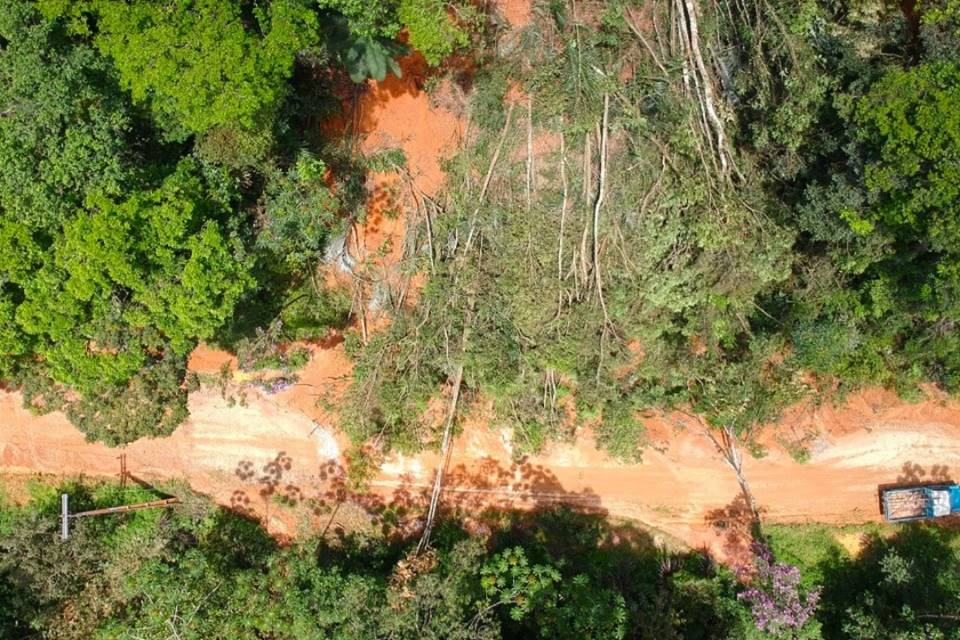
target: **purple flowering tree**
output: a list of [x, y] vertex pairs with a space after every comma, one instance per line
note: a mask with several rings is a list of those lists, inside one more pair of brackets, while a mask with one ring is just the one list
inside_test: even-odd
[[817, 588], [802, 594], [799, 587], [801, 573], [797, 567], [784, 563], [776, 562], [769, 547], [761, 542], [755, 541], [752, 546], [755, 560], [756, 572], [750, 583], [750, 587], [740, 594], [739, 598], [750, 606], [754, 623], [759, 630], [778, 638], [797, 638], [803, 628], [812, 617], [818, 605], [821, 590]]

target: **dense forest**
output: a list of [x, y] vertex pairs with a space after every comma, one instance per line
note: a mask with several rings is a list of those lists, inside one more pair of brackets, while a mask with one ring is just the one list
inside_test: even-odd
[[168, 511], [146, 511], [76, 521], [70, 541], [59, 541], [59, 490], [70, 491], [76, 510], [155, 497], [147, 490], [77, 483], [66, 485], [36, 484], [26, 505], [0, 504], [0, 633], [5, 638], [208, 640], [419, 639], [423, 640], [521, 638], [612, 640], [625, 638], [758, 640], [762, 639], [943, 640], [960, 638], [960, 574], [943, 568], [960, 566], [960, 535], [920, 524], [898, 530], [893, 536], [866, 532], [864, 549], [853, 559], [829, 534], [817, 528], [772, 530], [772, 550], [800, 566], [770, 560], [770, 549], [758, 549], [756, 575], [749, 590], [740, 585], [736, 576], [701, 552], [671, 550], [640, 529], [560, 509], [532, 515], [490, 515], [498, 523], [494, 533], [479, 537], [448, 521], [439, 529], [434, 549], [417, 557], [411, 545], [364, 532], [302, 540], [282, 548], [254, 522], [215, 507], [179, 488], [182, 504]]
[[[255, 357], [279, 345], [345, 327], [356, 381], [339, 403], [344, 428], [360, 442], [375, 435], [382, 446], [415, 449], [439, 441], [438, 427], [421, 420], [428, 400], [456, 382], [459, 396], [489, 398], [522, 450], [534, 450], [585, 422], [595, 424], [602, 444], [618, 456], [635, 457], [643, 409], [684, 406], [742, 434], [805, 394], [827, 399], [864, 384], [884, 385], [915, 398], [924, 382], [952, 391], [960, 385], [958, 185], [960, 181], [960, 8], [951, 0], [893, 7], [871, 1], [588, 3], [554, 1], [536, 5], [534, 22], [519, 32], [506, 30], [489, 5], [421, 0], [369, 3], [335, 0], [141, 2], [13, 0], [0, 9], [0, 260], [0, 374], [35, 411], [63, 410], [88, 437], [114, 445], [169, 433], [186, 418], [187, 356], [201, 340]], [[366, 170], [404, 167], [402, 152], [361, 155], [345, 133], [324, 136], [322, 123], [343, 112], [366, 80], [401, 72], [397, 58], [417, 50], [438, 80], [450, 74], [469, 89], [467, 145], [447, 164], [447, 187], [412, 216], [405, 269], [428, 277], [415, 306], [396, 295], [380, 295], [390, 326], [368, 338], [351, 328], [360, 307], [352, 292], [318, 284], [316, 274], [351, 225], [365, 220]], [[533, 160], [534, 131], [553, 150]], [[444, 59], [471, 56], [470, 75]]]
[[467, 40], [465, 28], [451, 18], [439, 0], [414, 0], [368, 7], [358, 2], [147, 2], [11, 1], [0, 7], [0, 217], [2, 244], [0, 275], [0, 377], [22, 389], [29, 406], [38, 411], [62, 410], [90, 437], [113, 445], [169, 433], [186, 418], [186, 357], [199, 341], [211, 340], [234, 349], [256, 350], [257, 329], [269, 329], [282, 314], [283, 331], [272, 331], [272, 340], [308, 339], [345, 322], [350, 305], [341, 292], [321, 290], [312, 280], [329, 238], [363, 215], [365, 165], [391, 159], [350, 155], [349, 146], [321, 138], [320, 123], [341, 110], [340, 94], [350, 94], [352, 84], [397, 69], [393, 58], [410, 48], [395, 41], [403, 18], [408, 41], [435, 62]]
[[[241, 365], [303, 366], [311, 344], [338, 331], [354, 368], [345, 390], [323, 397], [354, 444], [350, 481], [360, 486], [382, 453], [446, 446], [465, 412], [483, 400], [520, 457], [590, 426], [604, 450], [625, 461], [642, 455], [643, 412], [676, 409], [705, 417], [734, 458], [738, 441], [750, 448], [759, 427], [803, 397], [828, 402], [860, 387], [878, 384], [913, 400], [934, 386], [951, 395], [960, 391], [960, 8], [959, 0], [542, 0], [534, 3], [531, 24], [515, 29], [485, 0], [5, 0], [0, 3], [0, 382], [36, 413], [62, 411], [89, 439], [113, 446], [169, 435], [188, 418], [188, 395], [207, 382], [188, 372], [188, 357], [203, 341], [236, 354]], [[43, 485], [25, 503], [0, 502], [0, 636], [14, 638], [739, 638], [941, 640], [960, 638], [960, 537], [924, 524], [873, 532], [854, 558], [818, 530], [758, 528], [752, 570], [737, 576], [700, 551], [671, 550], [633, 526], [566, 511], [497, 515], [485, 535], [468, 535], [466, 523], [442, 518], [425, 553], [403, 537], [344, 532], [278, 545], [255, 523], [178, 489], [184, 503], [175, 509], [80, 521], [70, 542], [56, 541], [56, 489]], [[426, 68], [423, 92], [453, 83], [462, 94], [463, 142], [444, 163], [445, 185], [407, 210], [403, 260], [393, 267], [414, 286], [400, 294], [372, 281], [347, 240], [368, 215], [370, 173], [410, 174], [401, 149], [364, 154], [356, 143], [356, 98], [413, 56]], [[70, 485], [79, 508], [144, 498], [110, 485]], [[344, 288], [322, 275], [339, 268], [356, 286]], [[375, 307], [383, 322], [368, 333], [364, 314]]]

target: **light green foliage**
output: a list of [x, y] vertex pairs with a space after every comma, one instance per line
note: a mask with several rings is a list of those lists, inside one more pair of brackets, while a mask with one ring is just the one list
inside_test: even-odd
[[[338, 228], [340, 218], [354, 215], [366, 195], [355, 159], [331, 157], [335, 178], [329, 176], [324, 162], [296, 148], [318, 149], [317, 140], [295, 140], [295, 131], [322, 112], [326, 58], [321, 48], [317, 4], [299, 0], [265, 2], [193, 0], [118, 2], [102, 0], [24, 2], [15, 0], [0, 7], [0, 319], [0, 377], [22, 388], [27, 404], [35, 411], [62, 409], [92, 438], [118, 445], [144, 435], [168, 434], [185, 416], [184, 360], [199, 340], [221, 339], [230, 344], [281, 317], [285, 339], [312, 338], [331, 325], [343, 326], [351, 303], [346, 292], [326, 292], [314, 275], [330, 233]], [[381, 22], [375, 32], [363, 32], [376, 56], [360, 45], [355, 61], [362, 76], [383, 77], [403, 47], [389, 40], [397, 30]], [[156, 129], [178, 144], [157, 144]], [[397, 6], [384, 4], [384, 16], [394, 19]], [[295, 64], [306, 73], [291, 82]], [[350, 47], [359, 40], [347, 34]]]
[[41, 252], [15, 223], [4, 223], [0, 235], [21, 258], [2, 266], [5, 281], [17, 298], [4, 297], [3, 312], [16, 320], [4, 333], [4, 358], [38, 356], [45, 375], [80, 392], [84, 400], [69, 413], [88, 434], [116, 445], [150, 433], [169, 433], [185, 416], [185, 393], [180, 387], [184, 372], [183, 358], [200, 340], [210, 338], [231, 316], [242, 294], [253, 285], [241, 247], [223, 232], [216, 218], [225, 219], [225, 212], [207, 196], [193, 162], [185, 161], [157, 189], [137, 192], [120, 202], [101, 196], [88, 198], [87, 208], [66, 223], [47, 252]]
[[[356, 337], [349, 335], [345, 344], [348, 354], [355, 359], [354, 382], [349, 400], [341, 409], [344, 428], [355, 442], [361, 442], [380, 433], [390, 445], [404, 451], [416, 451], [422, 446], [411, 427], [426, 408], [427, 401], [443, 378], [444, 371], [435, 369], [431, 360], [421, 364], [418, 360], [408, 363], [406, 359], [408, 343], [401, 342], [409, 325], [394, 324], [386, 331], [374, 335], [362, 350]], [[437, 346], [432, 340], [430, 345], [417, 345], [423, 349], [436, 350]], [[378, 354], [376, 358], [367, 356]]]
[[144, 292], [142, 299], [153, 324], [165, 334], [175, 352], [185, 354], [200, 340], [208, 338], [232, 316], [235, 307], [243, 293], [253, 285], [243, 262], [238, 259], [238, 247], [225, 237], [216, 222], [207, 221], [198, 232], [186, 239], [185, 246], [188, 256], [185, 261], [171, 260], [171, 265], [180, 262], [182, 269], [178, 278], [173, 277], [172, 269], [166, 269], [163, 285]]
[[960, 35], [960, 1], [956, 0], [921, 0], [918, 4], [918, 8], [922, 13], [923, 21], [928, 24], [945, 24], [951, 26], [959, 37]]
[[794, 345], [800, 365], [811, 370], [822, 372], [843, 377], [848, 373], [846, 368], [862, 346], [863, 336], [855, 323], [847, 323], [837, 318], [822, 318], [817, 320], [804, 322], [798, 325], [792, 335]]
[[802, 397], [803, 389], [793, 380], [791, 368], [777, 362], [785, 350], [783, 342], [776, 337], [767, 339], [755, 338], [743, 346], [743, 351], [739, 358], [729, 358], [717, 363], [704, 362], [696, 371], [692, 387], [689, 392], [692, 405], [709, 423], [719, 427], [732, 427], [736, 433], [749, 437], [752, 428], [776, 418], [781, 409]]
[[507, 548], [486, 562], [481, 571], [481, 583], [488, 598], [504, 607], [509, 617], [516, 621], [531, 618], [541, 637], [562, 640], [599, 640], [604, 639], [617, 640], [625, 637], [627, 617], [626, 604], [622, 595], [614, 595], [597, 589], [597, 585], [587, 575], [579, 574], [565, 579], [557, 567], [549, 565], [530, 565], [523, 547]]
[[0, 37], [4, 43], [0, 58], [0, 216], [22, 222], [31, 228], [52, 232], [81, 205], [86, 194], [96, 192], [118, 195], [127, 183], [137, 154], [128, 144], [133, 128], [132, 110], [122, 96], [109, 65], [88, 45], [71, 42], [60, 25], [44, 21], [34, 6], [21, 0], [11, 0], [0, 7]]
[[505, 605], [511, 618], [519, 620], [541, 605], [541, 600], [547, 598], [561, 578], [559, 571], [552, 567], [541, 565], [530, 565], [523, 548], [513, 548], [502, 551], [485, 564], [481, 572], [481, 583], [487, 596]]
[[430, 65], [437, 65], [457, 48], [465, 46], [468, 41], [468, 32], [458, 24], [451, 15], [447, 5], [441, 0], [400, 0], [397, 17], [409, 32], [409, 44], [415, 49], [421, 52]]
[[100, 2], [96, 4], [98, 20], [97, 46], [112, 58], [125, 85], [137, 101], [148, 102], [156, 118], [173, 137], [181, 138], [190, 133], [203, 133], [215, 127], [255, 130], [269, 127], [284, 96], [296, 53], [316, 43], [318, 26], [315, 15], [299, 0], [274, 0], [264, 9], [254, 12], [260, 36], [247, 23], [244, 4], [237, 0], [178, 0], [172, 3], [145, 1], [132, 3]]
[[[104, 382], [118, 384], [147, 359], [144, 349], [158, 348], [167, 341], [176, 353], [185, 354], [197, 340], [208, 338], [230, 316], [241, 293], [251, 285], [244, 266], [214, 220], [203, 220], [216, 214], [215, 205], [204, 199], [203, 187], [190, 163], [184, 163], [154, 191], [140, 192], [119, 203], [104, 199], [91, 201], [91, 210], [68, 223], [52, 248], [52, 256], [30, 280], [22, 282], [26, 299], [16, 314], [26, 332], [42, 337], [46, 345], [40, 350], [63, 383], [92, 387]], [[105, 380], [88, 369], [93, 361], [126, 362], [113, 376], [104, 368]]]
[[[867, 383], [888, 385], [913, 398], [920, 382], [933, 379], [952, 390], [960, 386], [958, 228], [960, 130], [957, 63], [942, 47], [927, 61], [902, 69], [881, 54], [893, 50], [915, 53], [909, 34], [878, 25], [865, 10], [805, 2], [788, 6], [748, 2], [729, 13], [702, 8], [701, 35], [722, 42], [728, 53], [712, 55], [714, 88], [740, 176], [721, 175], [702, 126], [709, 117], [691, 94], [668, 34], [670, 16], [651, 7], [648, 19], [661, 27], [638, 38], [636, 10], [626, 5], [611, 6], [598, 25], [584, 25], [559, 2], [532, 25], [506, 60], [477, 74], [470, 113], [481, 134], [450, 165], [444, 214], [432, 223], [433, 261], [420, 263], [430, 276], [418, 310], [399, 309], [384, 339], [374, 338], [359, 358], [343, 422], [354, 437], [380, 436], [403, 449], [437, 443], [439, 434], [422, 423], [423, 409], [463, 361], [464, 390], [493, 399], [497, 425], [512, 427], [518, 451], [535, 450], [551, 439], [568, 437], [578, 422], [591, 424], [601, 445], [624, 458], [638, 458], [642, 410], [683, 404], [701, 411], [712, 424], [732, 426], [743, 436], [810, 390], [797, 369], [839, 379], [844, 387]], [[519, 84], [532, 99], [532, 123], [521, 100], [504, 135], [511, 156], [500, 155], [479, 208], [477, 190], [508, 118], [502, 98], [510, 84]], [[526, 196], [525, 127], [564, 136], [566, 152], [535, 154], [532, 194]], [[604, 201], [594, 223], [603, 93], [610, 94], [609, 132], [613, 150], [606, 163]], [[574, 400], [575, 420], [560, 405]], [[467, 326], [466, 352], [458, 350]]]

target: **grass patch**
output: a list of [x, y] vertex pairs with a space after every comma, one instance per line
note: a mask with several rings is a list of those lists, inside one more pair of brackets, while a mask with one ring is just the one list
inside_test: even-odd
[[823, 567], [840, 560], [848, 561], [854, 559], [844, 541], [854, 539], [859, 536], [888, 538], [896, 533], [900, 528], [896, 525], [877, 523], [868, 523], [860, 525], [833, 526], [822, 524], [772, 524], [764, 526], [764, 531], [768, 538], [772, 549], [778, 560], [798, 566], [801, 570], [804, 587], [824, 582]]

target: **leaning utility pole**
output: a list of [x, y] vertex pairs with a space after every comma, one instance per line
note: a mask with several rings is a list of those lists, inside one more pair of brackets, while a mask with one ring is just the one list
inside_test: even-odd
[[169, 506], [180, 503], [179, 498], [169, 498], [140, 503], [98, 509], [79, 512], [73, 514], [69, 513], [69, 495], [65, 493], [61, 495], [61, 540], [68, 540], [70, 532], [70, 519], [93, 516], [120, 513], [149, 508], [160, 508]]

